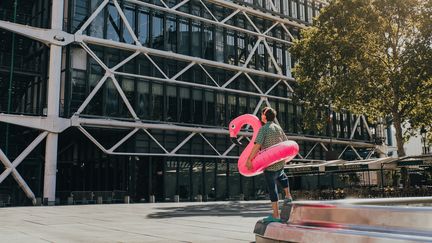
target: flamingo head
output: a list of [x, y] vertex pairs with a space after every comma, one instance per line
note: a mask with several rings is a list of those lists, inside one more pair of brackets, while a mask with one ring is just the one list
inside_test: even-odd
[[228, 126], [229, 130], [230, 137], [232, 142], [237, 145], [241, 145], [237, 138], [237, 134], [240, 132], [241, 128], [245, 123], [244, 124], [244, 119], [242, 119], [242, 116], [239, 116], [231, 121]]
[[237, 136], [241, 129], [245, 124], [251, 124], [249, 125], [258, 124], [259, 124], [260, 127], [260, 122], [258, 118], [255, 116], [251, 114], [245, 114], [239, 116], [232, 120], [229, 124], [229, 132], [231, 139], [232, 142], [237, 145], [241, 145], [242, 144], [238, 141]]

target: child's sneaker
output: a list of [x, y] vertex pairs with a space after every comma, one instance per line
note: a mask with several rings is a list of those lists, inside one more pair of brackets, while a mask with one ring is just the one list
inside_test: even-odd
[[282, 222], [280, 218], [275, 218], [271, 215], [263, 219], [263, 222]]

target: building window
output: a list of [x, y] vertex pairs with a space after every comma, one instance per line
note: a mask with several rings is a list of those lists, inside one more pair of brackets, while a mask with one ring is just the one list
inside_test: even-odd
[[187, 20], [180, 20], [179, 27], [179, 53], [182, 54], [188, 55], [190, 52], [189, 53], [190, 40], [189, 25]]
[[141, 81], [137, 83], [137, 93], [138, 100], [137, 98], [138, 106], [137, 115], [142, 119], [149, 119], [150, 117], [150, 108], [149, 103], [150, 99], [149, 90], [149, 86], [148, 82], [142, 81]]
[[204, 26], [203, 46], [204, 54], [204, 58], [209, 60], [213, 60], [214, 58], [214, 44], [213, 31], [213, 27], [209, 26]]
[[235, 63], [235, 41], [234, 32], [230, 31], [227, 31], [226, 36], [226, 44], [225, 48], [226, 58], [226, 63], [234, 65]]
[[291, 3], [291, 17], [296, 18], [298, 17], [297, 12], [297, 0], [292, 0]]
[[107, 39], [115, 41], [119, 41], [120, 39], [121, 34], [120, 31], [120, 24], [119, 26], [120, 21], [120, 17], [117, 10], [114, 5], [112, 5], [110, 4], [108, 8], [107, 30]]
[[163, 23], [163, 18], [158, 16], [153, 16], [152, 21], [152, 47], [156, 49], [163, 49], [164, 40]]
[[203, 120], [203, 94], [202, 90], [198, 90], [194, 89], [193, 92], [193, 113], [194, 121], [192, 121], [196, 124], [202, 124]]
[[166, 98], [167, 102], [167, 108], [166, 121], [177, 121], [177, 106], [178, 102], [177, 101], [177, 88], [174, 86], [167, 86]]
[[[129, 24], [133, 31], [136, 29], [135, 24], [135, 11], [132, 9], [126, 8], [124, 11], [124, 12]], [[124, 42], [131, 44], [134, 44], [134, 40], [133, 40], [132, 36], [126, 26], [126, 24], [123, 24], [123, 38]]]
[[143, 46], [149, 46], [149, 17], [148, 13], [140, 11], [139, 14], [139, 20], [138, 27], [139, 25], [138, 38], [139, 40]]
[[221, 126], [225, 126], [225, 96], [224, 94], [218, 93], [216, 96], [216, 125]]
[[153, 83], [152, 86], [152, 101], [151, 103], [153, 107], [152, 108], [152, 119], [160, 121], [161, 119], [162, 121], [163, 109], [163, 87], [161, 84]]
[[214, 125], [215, 123], [215, 116], [214, 118], [215, 112], [214, 91], [210, 91], [206, 90], [205, 93], [205, 114], [204, 119], [205, 124]]
[[239, 66], [243, 66], [245, 64], [247, 56], [246, 55], [245, 40], [245, 36], [241, 34], [240, 33], [237, 37], [237, 52], [238, 64]]
[[180, 91], [180, 115], [180, 122], [191, 122], [191, 101], [190, 92], [189, 88], [187, 88], [181, 87], [179, 91]]
[[192, 42], [191, 40], [192, 48], [192, 56], [199, 57], [201, 57], [201, 42], [202, 44], [201, 37], [201, 26], [199, 22], [192, 22]]
[[168, 19], [167, 17], [166, 28], [166, 34], [167, 38], [166, 39], [165, 50], [171, 51], [173, 52], [177, 52], [177, 32], [176, 21], [174, 18], [170, 17]]

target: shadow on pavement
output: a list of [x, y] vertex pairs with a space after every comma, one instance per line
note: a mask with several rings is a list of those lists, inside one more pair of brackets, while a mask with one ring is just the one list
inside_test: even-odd
[[177, 217], [200, 216], [231, 216], [254, 217], [261, 217], [268, 216], [271, 211], [271, 207], [270, 203], [250, 203], [230, 202], [225, 204], [205, 203], [201, 205], [193, 205], [174, 207], [160, 207], [155, 209], [161, 211], [153, 213], [146, 216], [149, 218], [170, 218]]

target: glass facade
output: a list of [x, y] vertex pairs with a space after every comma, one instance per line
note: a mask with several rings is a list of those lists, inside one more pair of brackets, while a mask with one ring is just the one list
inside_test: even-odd
[[[181, 201], [194, 201], [201, 195], [204, 200], [249, 199], [266, 198], [266, 190], [263, 176], [245, 178], [238, 173], [236, 161], [231, 159], [208, 158], [204, 155], [216, 155], [230, 147], [231, 143], [226, 135], [216, 134], [204, 134], [205, 139], [197, 134], [182, 146], [178, 147], [190, 134], [185, 132], [168, 130], [140, 130], [115, 150], [139, 154], [135, 156], [106, 155], [74, 127], [59, 135], [57, 191], [60, 199], [70, 191], [126, 191], [134, 202], [148, 201], [150, 195], [155, 195], [157, 201], [172, 201], [177, 194]], [[268, 75], [244, 74], [237, 75], [234, 71], [203, 64], [203, 69], [196, 65], [179, 75], [176, 80], [184, 83], [163, 82], [165, 75], [171, 78], [190, 64], [183, 60], [161, 56], [140, 54], [119, 68], [115, 78], [139, 119], [149, 123], [211, 128], [226, 128], [231, 120], [241, 114], [254, 112], [260, 102], [259, 90], [266, 92], [279, 80]], [[283, 76], [291, 77], [292, 60], [287, 43], [268, 38], [268, 47], [253, 34], [145, 6], [130, 4], [126, 1], [119, 1], [126, 18], [135, 35], [142, 46], [169, 53], [175, 53], [234, 66], [248, 68], [276, 75], [280, 66]], [[47, 48], [43, 48], [24, 61], [20, 57], [26, 50], [19, 49], [15, 54], [18, 60], [13, 73], [14, 90], [13, 102], [7, 101], [5, 94], [11, 55], [9, 46], [0, 45], [0, 112], [43, 115], [46, 106]], [[64, 48], [64, 64], [61, 97], [61, 116], [70, 119], [106, 73], [100, 64], [78, 45], [73, 44]], [[108, 77], [104, 84], [80, 115], [84, 117], [133, 121], [133, 117], [118, 91], [112, 79]], [[259, 11], [307, 24], [311, 23], [321, 7], [317, 2], [305, 0], [276, 0], [273, 6], [269, 0], [237, 0], [233, 3], [251, 6]], [[93, 37], [134, 45], [134, 38], [111, 1], [95, 18], [83, 34]], [[302, 108], [285, 99], [292, 94], [283, 81], [268, 94], [276, 98], [269, 98], [268, 102], [278, 111], [278, 120], [285, 132], [294, 135], [311, 135], [302, 126]], [[64, 28], [71, 33], [75, 33], [98, 7], [101, 1], [69, 0]], [[181, 12], [207, 19], [216, 18], [220, 21], [232, 14], [229, 9], [204, 1], [213, 14], [207, 11], [199, 1], [190, 1], [177, 9]], [[127, 129], [83, 127], [106, 148], [110, 148], [131, 131]], [[88, 44], [93, 53], [111, 69], [133, 53], [115, 48]], [[319, 135], [326, 137], [348, 138], [356, 118], [350, 114], [334, 114], [332, 130]], [[254, 27], [244, 15], [239, 14], [225, 22], [229, 25], [255, 32], [255, 27], [263, 33], [273, 25], [268, 19], [252, 16]], [[37, 170], [39, 175], [34, 180], [37, 195], [41, 194], [41, 178], [43, 159], [33, 155], [33, 167], [28, 171]], [[284, 40], [290, 40], [286, 32], [280, 25], [272, 28], [266, 35]], [[172, 152], [176, 148], [178, 154], [203, 155], [175, 157], [161, 156], [140, 156], [139, 153], [163, 154], [165, 149]], [[32, 2], [26, 1], [30, 9], [39, 9], [41, 14], [49, 8], [48, 0]], [[0, 3], [0, 12], [3, 19], [10, 17], [12, 0]], [[48, 27], [47, 13], [31, 17], [35, 26]], [[19, 148], [19, 129], [10, 127], [11, 143]], [[250, 93], [238, 93], [208, 87], [221, 86], [234, 77], [226, 88]], [[325, 151], [320, 146], [310, 157], [323, 160]], [[12, 36], [6, 30], [0, 39], [1, 43], [11, 44]], [[303, 156], [314, 143], [299, 141]], [[356, 130], [355, 139], [368, 140], [366, 131]], [[237, 157], [243, 148], [235, 148], [228, 155]], [[164, 2], [169, 6], [174, 6], [181, 1], [171, 0]], [[159, 1], [145, 0], [148, 4], [162, 6]], [[299, 30], [290, 28], [291, 34], [298, 37]], [[17, 37], [21, 46], [27, 43], [25, 38]], [[0, 128], [3, 132], [7, 127], [1, 123]], [[12, 104], [12, 109], [7, 110], [8, 103]], [[6, 143], [1, 138], [0, 147]], [[20, 67], [27, 73], [21, 74]], [[32, 164], [26, 161], [22, 164]]]

